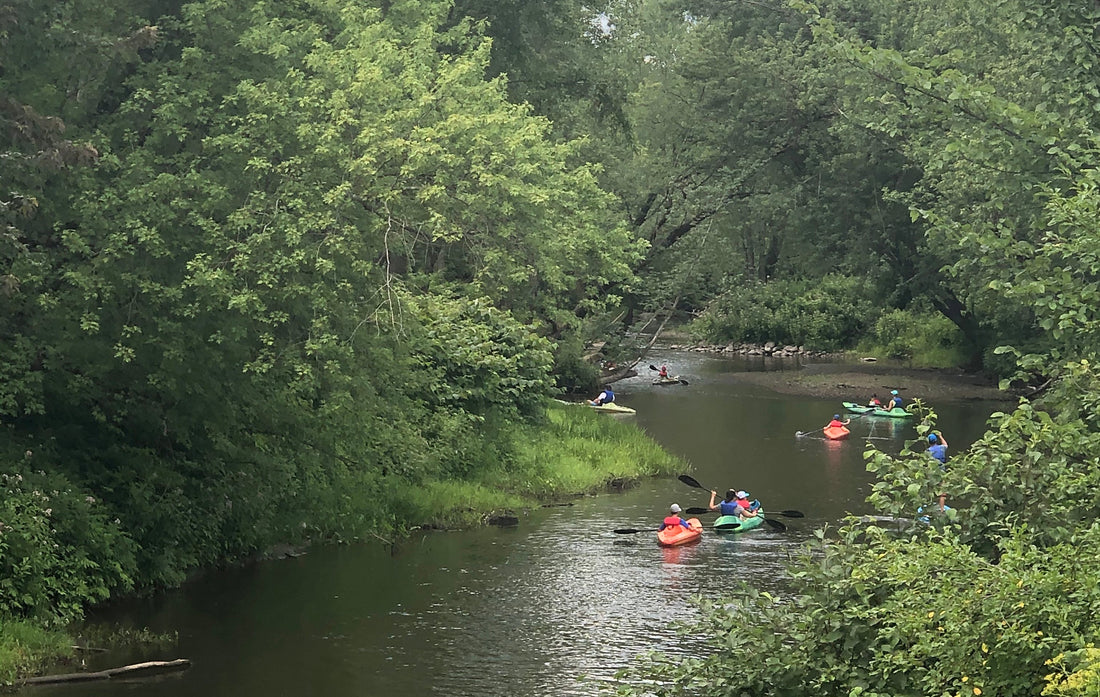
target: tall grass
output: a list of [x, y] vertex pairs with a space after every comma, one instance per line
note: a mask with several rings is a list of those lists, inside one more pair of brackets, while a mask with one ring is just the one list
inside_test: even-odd
[[517, 426], [512, 434], [510, 453], [493, 467], [479, 471], [467, 481], [428, 481], [414, 491], [394, 492], [394, 497], [402, 499], [399, 506], [410, 523], [449, 528], [474, 524], [491, 512], [514, 511], [548, 502], [606, 490], [614, 483], [686, 470], [686, 464], [664, 450], [633, 423], [580, 407], [556, 405], [549, 407], [546, 420], [538, 425]]
[[73, 652], [71, 638], [60, 632], [48, 630], [34, 624], [9, 618], [0, 618], [0, 686], [10, 686], [16, 681], [71, 656]]

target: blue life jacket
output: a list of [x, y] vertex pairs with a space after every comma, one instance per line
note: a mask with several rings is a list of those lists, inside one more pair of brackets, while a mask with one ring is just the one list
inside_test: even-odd
[[601, 403], [609, 403], [614, 402], [615, 396], [613, 390], [609, 387], [604, 387], [604, 394], [605, 396]]
[[741, 507], [734, 501], [730, 502], [722, 501], [719, 505], [719, 513], [723, 516], [728, 516], [739, 515], [739, 510]]

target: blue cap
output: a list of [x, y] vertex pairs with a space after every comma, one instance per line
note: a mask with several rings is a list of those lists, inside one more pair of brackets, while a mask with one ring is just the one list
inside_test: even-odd
[[938, 438], [937, 438], [936, 434], [933, 433], [928, 435], [928, 440], [933, 443], [937, 442]]
[[839, 420], [840, 416], [839, 414], [834, 414], [833, 419], [838, 420]]
[[891, 393], [893, 395], [898, 395], [898, 391], [896, 390], [892, 390]]

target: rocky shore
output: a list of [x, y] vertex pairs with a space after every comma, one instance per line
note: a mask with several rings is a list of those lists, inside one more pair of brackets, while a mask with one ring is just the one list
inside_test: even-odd
[[800, 370], [758, 371], [732, 374], [731, 379], [760, 385], [782, 393], [861, 402], [876, 394], [881, 398], [887, 397], [891, 389], [897, 389], [907, 400], [920, 399], [931, 402], [980, 400], [1002, 402], [1008, 407], [1018, 401], [1020, 394], [1000, 390], [994, 379], [956, 369], [922, 369], [908, 367], [903, 363], [870, 356], [854, 357], [809, 350], [802, 346], [782, 345], [771, 342], [760, 345], [749, 344], [705, 345], [673, 341], [662, 345], [662, 349], [726, 356], [794, 359], [801, 363]]

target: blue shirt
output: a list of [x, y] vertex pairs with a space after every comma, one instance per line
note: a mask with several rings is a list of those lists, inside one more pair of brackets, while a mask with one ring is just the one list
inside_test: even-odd
[[947, 453], [947, 446], [941, 443], [937, 443], [928, 448], [928, 453], [932, 455], [936, 459], [942, 463], [946, 463]]

